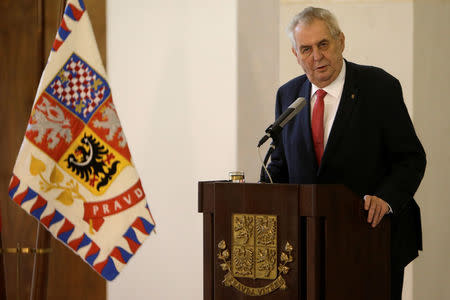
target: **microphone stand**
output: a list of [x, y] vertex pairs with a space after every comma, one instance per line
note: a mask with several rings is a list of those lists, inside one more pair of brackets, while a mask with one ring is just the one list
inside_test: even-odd
[[[276, 134], [270, 137], [272, 137], [272, 142], [270, 145], [269, 149], [268, 149], [263, 162], [263, 166], [261, 166], [260, 175], [260, 179], [261, 182], [266, 182], [266, 171], [264, 167], [265, 166], [266, 166], [269, 159], [274, 151], [278, 145], [279, 142], [278, 135]], [[263, 180], [261, 180], [261, 179], [265, 179]]]
[[[272, 124], [265, 130], [266, 134], [262, 137], [257, 146], [259, 151], [261, 145], [265, 143], [269, 138], [272, 138], [272, 142], [268, 150], [263, 163], [260, 174], [260, 182], [266, 182], [266, 176], [265, 172], [267, 172], [270, 182], [272, 182], [271, 176], [266, 168], [266, 165], [270, 157], [278, 145], [279, 140], [279, 136], [284, 126], [302, 110], [306, 106], [306, 101], [304, 97], [299, 97], [278, 117], [276, 121]], [[260, 154], [258, 150], [259, 156]]]

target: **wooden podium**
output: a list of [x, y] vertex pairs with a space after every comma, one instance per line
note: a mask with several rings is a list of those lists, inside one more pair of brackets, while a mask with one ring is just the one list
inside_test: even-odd
[[371, 300], [390, 299], [390, 219], [385, 217], [379, 225], [374, 229], [366, 222], [367, 214], [363, 209], [363, 200], [342, 185], [251, 184], [222, 182], [199, 182], [199, 212], [203, 213], [204, 231], [204, 299], [262, 299], [341, 300]]

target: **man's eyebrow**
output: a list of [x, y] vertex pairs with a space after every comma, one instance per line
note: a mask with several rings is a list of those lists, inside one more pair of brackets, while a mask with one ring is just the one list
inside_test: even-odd
[[[325, 38], [316, 43], [316, 45], [318, 45], [325, 42], [329, 42], [329, 39]], [[299, 48], [300, 49], [311, 47], [311, 45], [300, 45]]]

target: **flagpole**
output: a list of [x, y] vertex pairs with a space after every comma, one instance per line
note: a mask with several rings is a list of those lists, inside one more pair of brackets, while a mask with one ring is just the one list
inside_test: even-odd
[[[31, 282], [30, 293], [30, 300], [36, 299], [41, 300], [45, 300], [47, 297], [47, 291], [48, 271], [49, 259], [48, 255], [41, 255], [36, 252], [34, 254], [34, 259]], [[37, 0], [38, 10], [38, 29], [40, 32], [41, 39], [40, 55], [39, 55], [41, 62], [41, 75], [45, 65], [45, 5], [43, 0]], [[40, 223], [37, 223], [36, 234], [35, 249], [46, 249], [50, 248], [50, 235]]]
[[[34, 260], [30, 293], [30, 300], [43, 300], [47, 299], [48, 274], [49, 272], [49, 254], [51, 239], [51, 235], [42, 224], [38, 221], [36, 236], [36, 240], [34, 256]], [[41, 0], [38, 0], [38, 27], [40, 31], [42, 41], [40, 50], [41, 66], [42, 73], [45, 67], [47, 58], [45, 48], [45, 1]], [[66, 0], [61, 0], [61, 4], [59, 14], [60, 18], [58, 18], [59, 21], [56, 26], [57, 31], [63, 17], [66, 4]]]

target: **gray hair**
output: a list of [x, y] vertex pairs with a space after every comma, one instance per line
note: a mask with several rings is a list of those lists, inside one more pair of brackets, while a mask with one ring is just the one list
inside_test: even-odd
[[320, 20], [324, 21], [328, 28], [332, 37], [337, 40], [341, 32], [338, 22], [335, 16], [328, 10], [321, 8], [312, 7], [308, 7], [293, 17], [287, 29], [287, 33], [295, 50], [297, 51], [297, 47], [294, 35], [294, 31], [296, 26], [300, 23], [307, 25], [309, 25], [315, 20]]

